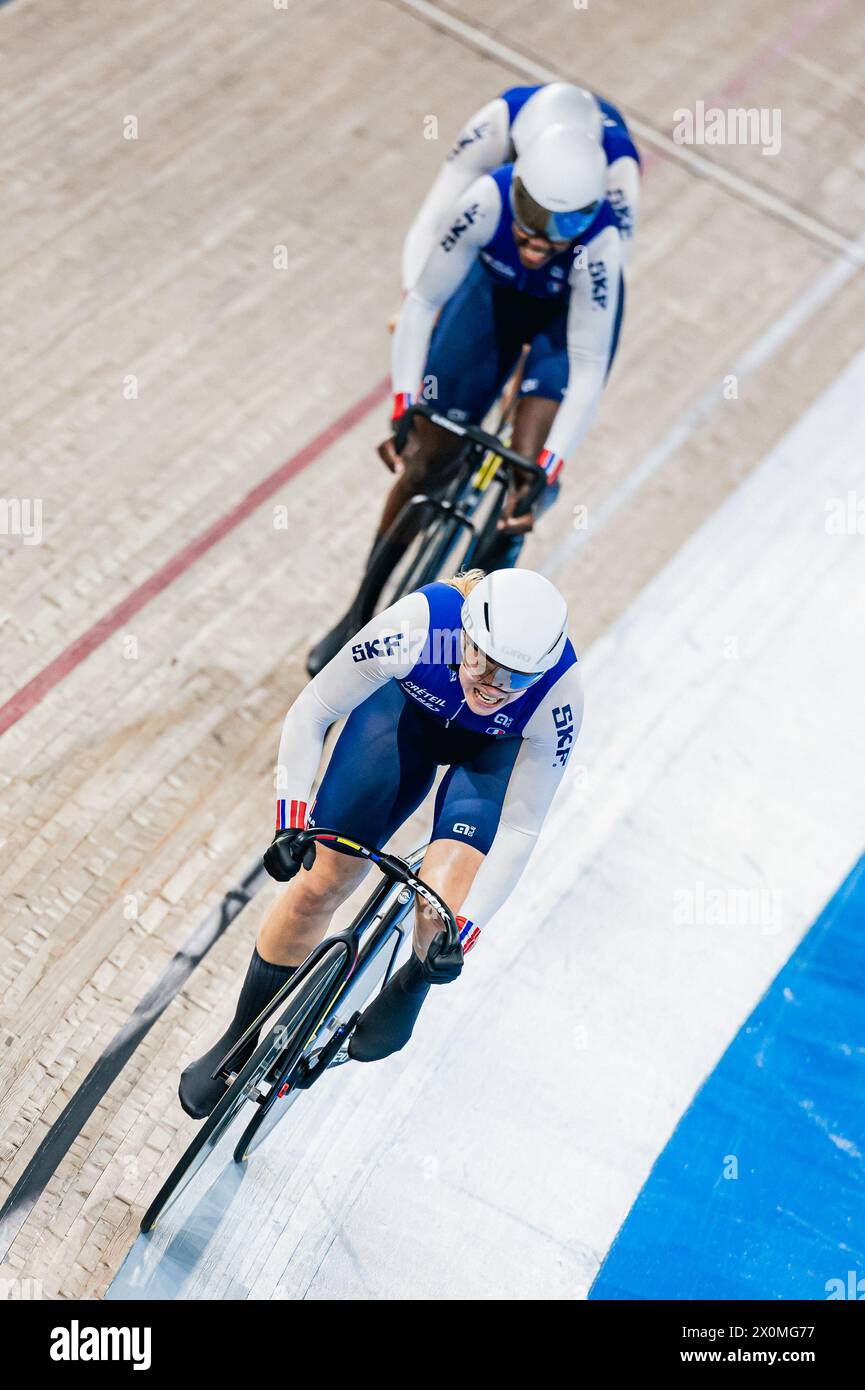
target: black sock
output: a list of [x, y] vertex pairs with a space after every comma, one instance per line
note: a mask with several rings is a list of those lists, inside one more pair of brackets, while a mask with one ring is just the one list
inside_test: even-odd
[[408, 994], [415, 994], [421, 992], [425, 996], [429, 988], [429, 983], [425, 978], [423, 972], [423, 963], [412, 949], [409, 958], [397, 973], [394, 979], [399, 980], [401, 989]]
[[238, 1000], [235, 1015], [225, 1034], [226, 1038], [239, 1038], [251, 1023], [294, 973], [297, 967], [280, 965], [264, 961], [255, 946]]
[[349, 1055], [352, 1059], [365, 1062], [382, 1059], [405, 1046], [412, 1034], [415, 1023], [430, 987], [423, 975], [422, 963], [412, 950], [408, 961], [397, 971], [388, 984], [366, 1008], [350, 1040]]
[[[200, 1118], [211, 1110], [224, 1091], [224, 1081], [213, 1080], [211, 1074], [246, 1030], [296, 970], [296, 966], [283, 966], [264, 961], [255, 947], [238, 1000], [234, 1017], [224, 1033], [205, 1054], [187, 1067], [182, 1076], [180, 1086], [181, 1103], [188, 1113]], [[232, 1060], [231, 1068], [235, 1073], [248, 1061], [257, 1046], [258, 1039], [255, 1035]]]
[[367, 561], [367, 568], [381, 556], [386, 556], [391, 565], [395, 565], [405, 552], [407, 548], [406, 540], [391, 540], [387, 533], [383, 534], [379, 533], [376, 536]]

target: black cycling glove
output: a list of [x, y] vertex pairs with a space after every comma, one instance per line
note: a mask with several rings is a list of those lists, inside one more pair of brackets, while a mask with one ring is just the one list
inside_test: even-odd
[[316, 846], [314, 842], [307, 843], [305, 847], [297, 844], [297, 837], [304, 833], [299, 829], [285, 829], [277, 832], [272, 843], [265, 852], [263, 858], [264, 866], [269, 875], [277, 881], [286, 882], [290, 880], [303, 868], [310, 871], [315, 860]]
[[464, 956], [461, 944], [457, 943], [454, 949], [446, 949], [446, 934], [444, 930], [438, 933], [429, 946], [426, 957], [422, 964], [423, 975], [426, 981], [431, 984], [449, 983], [458, 978], [463, 968]]

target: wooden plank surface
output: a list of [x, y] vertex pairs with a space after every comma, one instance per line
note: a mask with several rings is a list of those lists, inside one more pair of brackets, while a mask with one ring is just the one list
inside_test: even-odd
[[[398, 4], [319, 0], [289, 12], [216, 0], [137, 15], [75, 0], [47, 18], [39, 7], [18, 3], [0, 14], [6, 104], [0, 170], [6, 195], [0, 281], [2, 464], [6, 494], [43, 499], [44, 541], [36, 547], [2, 536], [2, 701], [388, 373], [387, 317], [396, 302], [400, 238], [453, 133], [470, 110], [521, 75]], [[199, 920], [268, 840], [278, 724], [302, 681], [303, 651], [348, 594], [388, 481], [372, 449], [387, 427], [382, 407], [370, 413], [82, 663], [3, 737], [0, 753], [0, 973], [5, 1066], [0, 1111], [1, 1196], [6, 1194], [95, 1060]], [[861, 233], [865, 35], [856, 4], [663, 5], [646, 12], [622, 1], [577, 11], [560, 0], [535, 7], [475, 0], [458, 14], [620, 102], [627, 113], [665, 132], [677, 108], [729, 89], [736, 104], [781, 105], [788, 137], [774, 161], [751, 149], [712, 149], [706, 156], [851, 237]], [[574, 504], [598, 508], [707, 391], [802, 298], [836, 258], [829, 247], [673, 159], [654, 159], [648, 167], [622, 347], [600, 416], [526, 558], [539, 565], [570, 536]], [[16, 1236], [3, 1266], [42, 1280], [47, 1295], [101, 1294], [127, 1247], [144, 1201], [192, 1131], [174, 1100], [177, 1072], [228, 1015], [265, 895], [207, 958], [107, 1095]], [[859, 271], [751, 374], [742, 392], [685, 437], [637, 498], [559, 573], [584, 647], [602, 633], [848, 362], [860, 342], [865, 296]], [[440, 140], [423, 139], [423, 118], [439, 116]], [[287, 507], [289, 529], [274, 526], [274, 503]], [[273, 266], [278, 246], [288, 248], [286, 270]]]

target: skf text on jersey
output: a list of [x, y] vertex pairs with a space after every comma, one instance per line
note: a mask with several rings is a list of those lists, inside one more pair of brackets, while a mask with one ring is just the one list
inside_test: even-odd
[[557, 749], [554, 760], [564, 767], [574, 742], [574, 719], [571, 705], [567, 704], [562, 707], [556, 707], [552, 710], [553, 718], [557, 734]]

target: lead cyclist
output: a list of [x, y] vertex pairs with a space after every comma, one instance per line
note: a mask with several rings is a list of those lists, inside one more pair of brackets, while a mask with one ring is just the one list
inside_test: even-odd
[[[381, 1059], [405, 1046], [431, 985], [456, 980], [483, 926], [508, 899], [527, 863], [579, 732], [584, 702], [578, 660], [567, 632], [567, 605], [561, 593], [545, 577], [528, 570], [471, 571], [409, 593], [374, 618], [308, 684], [287, 712], [279, 748], [276, 834], [263, 859], [270, 875], [288, 884], [263, 920], [232, 1023], [206, 1054], [184, 1070], [178, 1091], [184, 1111], [198, 1119], [208, 1115], [224, 1092], [224, 1082], [210, 1074], [328, 930], [332, 914], [362, 880], [368, 865], [323, 845], [297, 845], [301, 830], [318, 824], [382, 847], [424, 801], [441, 766], [446, 768], [435, 798], [433, 829], [419, 875], [451, 906], [460, 929], [460, 949], [448, 954], [435, 912], [417, 900], [411, 956], [364, 1012], [350, 1041], [349, 1057], [362, 1063]], [[347, 715], [314, 803], [307, 809], [328, 728]], [[255, 1038], [233, 1062], [238, 1069], [254, 1051]]]

